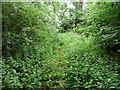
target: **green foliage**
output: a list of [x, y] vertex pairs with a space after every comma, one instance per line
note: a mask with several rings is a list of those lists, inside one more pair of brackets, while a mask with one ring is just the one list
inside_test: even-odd
[[57, 29], [53, 22], [57, 22], [54, 20], [54, 16], [51, 14], [54, 14], [47, 6], [46, 4], [36, 3], [2, 3], [3, 9], [3, 34], [3, 41], [2, 39], [3, 45], [3, 71], [3, 87], [14, 88], [12, 87], [20, 88], [24, 87], [28, 88], [36, 88], [45, 87], [45, 84], [43, 83], [45, 75], [43, 73], [47, 69], [42, 68], [42, 64], [44, 64], [43, 62], [49, 58], [53, 52], [53, 48], [54, 44], [50, 44], [55, 42], [54, 39]]
[[[95, 22], [93, 19], [95, 16], [95, 14], [88, 19], [88, 23], [87, 21], [81, 24], [80, 25], [81, 21], [77, 22], [76, 20], [82, 20], [81, 16], [81, 12], [74, 9], [67, 9], [65, 5], [58, 2], [52, 2], [30, 3], [7, 3], [7, 2], [2, 5], [3, 32], [2, 36], [3, 36], [2, 44], [3, 42], [3, 46], [2, 77], [2, 88], [46, 88], [44, 89], [51, 88], [69, 88], [82, 87], [87, 88], [91, 87], [96, 88], [120, 88], [120, 77], [119, 73], [120, 67], [117, 63], [109, 61], [109, 58], [105, 52], [105, 51], [100, 48], [100, 46], [106, 47], [110, 45], [115, 46], [113, 45], [119, 44], [119, 27], [118, 25], [114, 27], [109, 23], [106, 21], [104, 26], [100, 26], [103, 25], [98, 23], [102, 22], [98, 20], [100, 17], [95, 18]], [[73, 28], [73, 30], [69, 29], [67, 30], [71, 32], [58, 33], [61, 29], [58, 27], [61, 22], [67, 24]], [[70, 12], [73, 18], [65, 16], [62, 21], [62, 18], [68, 10], [72, 10], [68, 12]], [[100, 4], [105, 4], [105, 8], [112, 5], [109, 3], [97, 3], [96, 7], [102, 5]], [[89, 14], [86, 10], [86, 14], [83, 20], [87, 20], [86, 16]], [[116, 6], [114, 6], [114, 10], [118, 10]], [[102, 12], [104, 8], [100, 8]], [[91, 9], [91, 13], [95, 10]], [[115, 17], [115, 20], [117, 20], [115, 16], [111, 18]], [[60, 20], [58, 23], [58, 17]], [[116, 25], [118, 21], [115, 21]], [[101, 13], [97, 8], [97, 10]], [[95, 24], [91, 23], [94, 22]], [[76, 24], [76, 26], [73, 25]], [[110, 24], [108, 25], [105, 24]]]
[[[51, 15], [50, 13], [48, 17], [47, 14], [47, 13], [51, 11], [48, 9], [47, 8], [45, 4], [37, 3], [2, 3], [3, 9], [3, 14], [2, 12], [3, 18], [3, 50], [4, 48], [3, 54], [4, 58], [6, 56], [10, 56], [10, 55], [14, 56], [16, 52], [17, 53], [20, 50], [22, 46], [21, 45], [28, 43], [28, 44], [33, 42], [36, 41], [38, 42], [44, 40], [47, 34], [49, 38], [49, 36], [54, 34], [56, 28], [50, 26], [52, 25], [54, 26], [53, 22], [52, 24], [51, 22], [55, 20], [53, 20]], [[50, 31], [53, 29], [53, 32]], [[38, 7], [40, 6], [41, 8]], [[50, 16], [51, 18], [49, 18]], [[38, 39], [40, 40], [38, 41]]]
[[84, 16], [87, 21], [88, 24], [95, 25], [100, 25], [98, 24], [103, 25], [113, 25], [111, 26], [116, 25], [114, 26], [118, 25], [119, 25], [120, 21], [119, 23], [120, 17], [119, 16], [120, 12], [119, 9], [120, 7], [119, 2], [95, 2], [97, 3], [93, 3], [89, 5], [86, 9], [85, 14], [85, 16]]
[[100, 38], [103, 43], [104, 48], [105, 47], [110, 46], [114, 46], [118, 44], [120, 44], [120, 27], [109, 27], [105, 26], [100, 28], [101, 33], [98, 35], [100, 35], [99, 40]]
[[[87, 88], [93, 87], [94, 88], [114, 88], [119, 87], [120, 83], [119, 82], [119, 73], [118, 71], [120, 68], [117, 63], [109, 64], [110, 63], [105, 55], [105, 53], [99, 47], [99, 46], [94, 44], [94, 42], [95, 38], [91, 37], [88, 37], [88, 38], [83, 35], [84, 36], [79, 35], [75, 33], [71, 33], [65, 33], [61, 35], [60, 33], [60, 40], [64, 43], [61, 47], [61, 48], [63, 51], [64, 58], [66, 59], [66, 65], [67, 67], [65, 69], [66, 76], [64, 77], [65, 83], [64, 87], [65, 86], [67, 88], [84, 87]], [[115, 64], [116, 66], [117, 67], [113, 68]]]
[[75, 28], [80, 24], [82, 24], [83, 20], [81, 19], [82, 13], [82, 11], [77, 9], [69, 8], [66, 7], [64, 12], [65, 14], [63, 15], [65, 16], [61, 15], [62, 17], [58, 17], [61, 19], [62, 18], [62, 20], [60, 24], [60, 27], [63, 29], [59, 32], [64, 32], [62, 33], [69, 31], [69, 29], [71, 29]]
[[81, 18], [84, 19], [84, 24], [86, 25], [81, 25], [76, 28], [75, 31], [79, 33], [83, 34], [87, 36], [92, 36], [96, 37], [96, 43], [102, 44], [101, 45], [101, 47], [104, 48], [108, 48], [112, 49], [110, 47], [114, 48], [117, 47], [117, 50], [115, 50], [116, 54], [117, 52], [120, 48], [119, 49], [120, 41], [120, 28], [119, 24], [120, 19], [119, 15], [120, 13], [119, 8], [120, 10], [120, 6], [119, 2], [98, 2], [94, 3], [88, 4], [88, 6], [83, 13], [84, 13], [83, 17]]

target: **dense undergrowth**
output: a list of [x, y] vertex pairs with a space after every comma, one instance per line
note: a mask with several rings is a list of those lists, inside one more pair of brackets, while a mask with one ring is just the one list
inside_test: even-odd
[[4, 74], [3, 82], [4, 86], [12, 88], [12, 87], [21, 88], [25, 87], [28, 88], [42, 88], [40, 87], [47, 88], [45, 87], [54, 88], [52, 87], [57, 88], [63, 87], [68, 88], [81, 87], [90, 88], [88, 87], [101, 88], [112, 88], [119, 87], [119, 72], [120, 66], [116, 63], [110, 62], [104, 54], [105, 54], [98, 46], [94, 44], [94, 38], [92, 37], [86, 38], [83, 34], [83, 36], [71, 32], [71, 33], [58, 34], [59, 40], [58, 45], [55, 50], [55, 53], [51, 54], [51, 56], [43, 58], [46, 55], [50, 53], [46, 52], [46, 54], [40, 55], [39, 46], [35, 45], [37, 50], [32, 50], [30, 46], [26, 47], [25, 48], [25, 52], [21, 53], [23, 54], [26, 53], [27, 55], [23, 58], [25, 59], [21, 58], [20, 52], [15, 58], [9, 57], [4, 60], [3, 58], [3, 76]]
[[[60, 33], [60, 29], [58, 26], [56, 19], [56, 14], [60, 7], [63, 11], [62, 5], [59, 3], [49, 2], [47, 3], [2, 3], [3, 34], [3, 39], [2, 44], [3, 42], [2, 76], [2, 88], [60, 88], [80, 88], [78, 87], [88, 88], [92, 87], [93, 88], [120, 88], [120, 66], [118, 62], [119, 61], [119, 57], [117, 54], [117, 58], [110, 56], [106, 52], [106, 48], [110, 46], [114, 46], [119, 44], [119, 28], [118, 24], [116, 27], [106, 25], [99, 27], [97, 22], [96, 25], [91, 24], [92, 23], [100, 20], [94, 19], [93, 18], [95, 14], [91, 15], [88, 19], [86, 14], [84, 17], [84, 22], [82, 21], [85, 25], [81, 24], [69, 30], [64, 30], [65, 32]], [[117, 48], [115, 53], [119, 54], [119, 48]], [[106, 38], [107, 35], [113, 35], [113, 37]], [[86, 22], [87, 19], [92, 22]], [[115, 18], [116, 22], [113, 23], [116, 23], [118, 22]], [[109, 51], [113, 54], [112, 50]], [[113, 32], [109, 32], [110, 29]], [[112, 62], [110, 57], [112, 57]], [[101, 3], [101, 5], [103, 4], [105, 3]], [[89, 13], [86, 11], [88, 15]], [[116, 30], [115, 32], [112, 30]], [[51, 7], [52, 9], [48, 8]], [[107, 4], [110, 5], [110, 3]], [[58, 18], [61, 19], [61, 17]], [[91, 11], [92, 12], [93, 8]]]

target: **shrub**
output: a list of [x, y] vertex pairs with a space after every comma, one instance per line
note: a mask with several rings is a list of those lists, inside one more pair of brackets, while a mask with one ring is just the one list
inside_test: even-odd
[[[85, 9], [83, 17], [85, 25], [81, 25], [81, 27], [79, 26], [77, 30], [76, 28], [76, 32], [82, 33], [83, 34], [87, 36], [94, 36], [96, 39], [96, 43], [101, 44], [101, 47], [105, 49], [109, 52], [115, 51], [113, 50], [112, 49], [112, 48], [116, 48], [115, 52], [116, 54], [118, 50], [119, 51], [120, 47], [119, 49], [120, 43], [120, 34], [119, 36], [120, 30], [119, 31], [120, 27], [119, 24], [120, 19], [119, 15], [120, 11], [119, 10], [120, 6], [119, 2], [96, 2], [94, 3], [88, 4], [88, 7]], [[109, 50], [107, 49], [108, 47], [109, 49]]]

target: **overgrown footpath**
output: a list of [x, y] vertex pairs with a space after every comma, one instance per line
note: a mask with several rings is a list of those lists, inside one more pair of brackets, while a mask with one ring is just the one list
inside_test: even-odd
[[[2, 84], [1, 88], [7, 89], [8, 88], [46, 88], [44, 89], [53, 88], [77, 88], [81, 87], [86, 88], [115, 88], [120, 89], [120, 66], [118, 62], [119, 60], [119, 55], [118, 57], [119, 51], [120, 38], [119, 31], [120, 33], [119, 22], [119, 6], [120, 5], [118, 2], [114, 3], [110, 2], [92, 3], [88, 9], [83, 13], [83, 17], [80, 16], [78, 19], [82, 19], [78, 23], [74, 18], [82, 14], [78, 11], [80, 10], [66, 8], [66, 4], [62, 4], [58, 2], [50, 2], [30, 3], [26, 3], [18, 2], [20, 3], [11, 2], [13, 3], [4, 2], [2, 5], [2, 26], [3, 24], [2, 43]], [[71, 13], [72, 17], [63, 17], [67, 10]], [[111, 53], [115, 55], [117, 54], [117, 58], [112, 56], [113, 55], [107, 56]], [[67, 21], [76, 21], [71, 24]], [[108, 53], [105, 51], [110, 47]], [[74, 10], [78, 14], [73, 14]], [[55, 19], [58, 16], [59, 21]], [[115, 51], [111, 49], [116, 47]], [[58, 24], [58, 21], [60, 25], [61, 23], [61, 28]], [[111, 11], [110, 13], [105, 10]], [[66, 29], [66, 25], [68, 26]]]
[[[24, 60], [17, 57], [15, 59], [11, 57], [7, 58], [5, 62], [3, 58], [3, 85], [4, 89], [5, 87], [14, 88], [12, 87], [21, 88], [25, 87], [28, 88], [55, 88], [69, 88], [82, 87], [87, 88], [91, 87], [98, 88], [119, 88], [120, 83], [119, 82], [119, 71], [120, 67], [117, 63], [109, 61], [104, 52], [98, 46], [94, 44], [94, 39], [96, 38], [90, 37], [88, 38], [83, 35], [83, 36], [72, 32], [68, 32], [68, 33], [61, 34], [61, 33], [57, 35], [58, 40], [57, 45], [54, 50], [54, 53], [50, 56], [46, 58], [41, 60], [36, 57], [33, 53], [32, 56], [25, 57], [27, 58]], [[38, 54], [40, 54], [39, 50], [41, 49], [39, 47], [38, 49]], [[31, 47], [28, 47], [28, 51], [29, 49]], [[47, 53], [45, 55], [50, 53], [45, 52]]]

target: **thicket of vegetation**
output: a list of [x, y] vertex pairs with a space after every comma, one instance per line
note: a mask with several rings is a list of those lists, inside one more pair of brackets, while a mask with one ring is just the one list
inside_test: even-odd
[[103, 2], [89, 3], [85, 10], [81, 10], [75, 5], [76, 8], [68, 8], [66, 3], [54, 2], [39, 2], [35, 3], [13, 2], [12, 3], [8, 2], [3, 2], [2, 5], [2, 66], [2, 88], [77, 88], [81, 87], [86, 88], [120, 88], [120, 54], [120, 2]]

